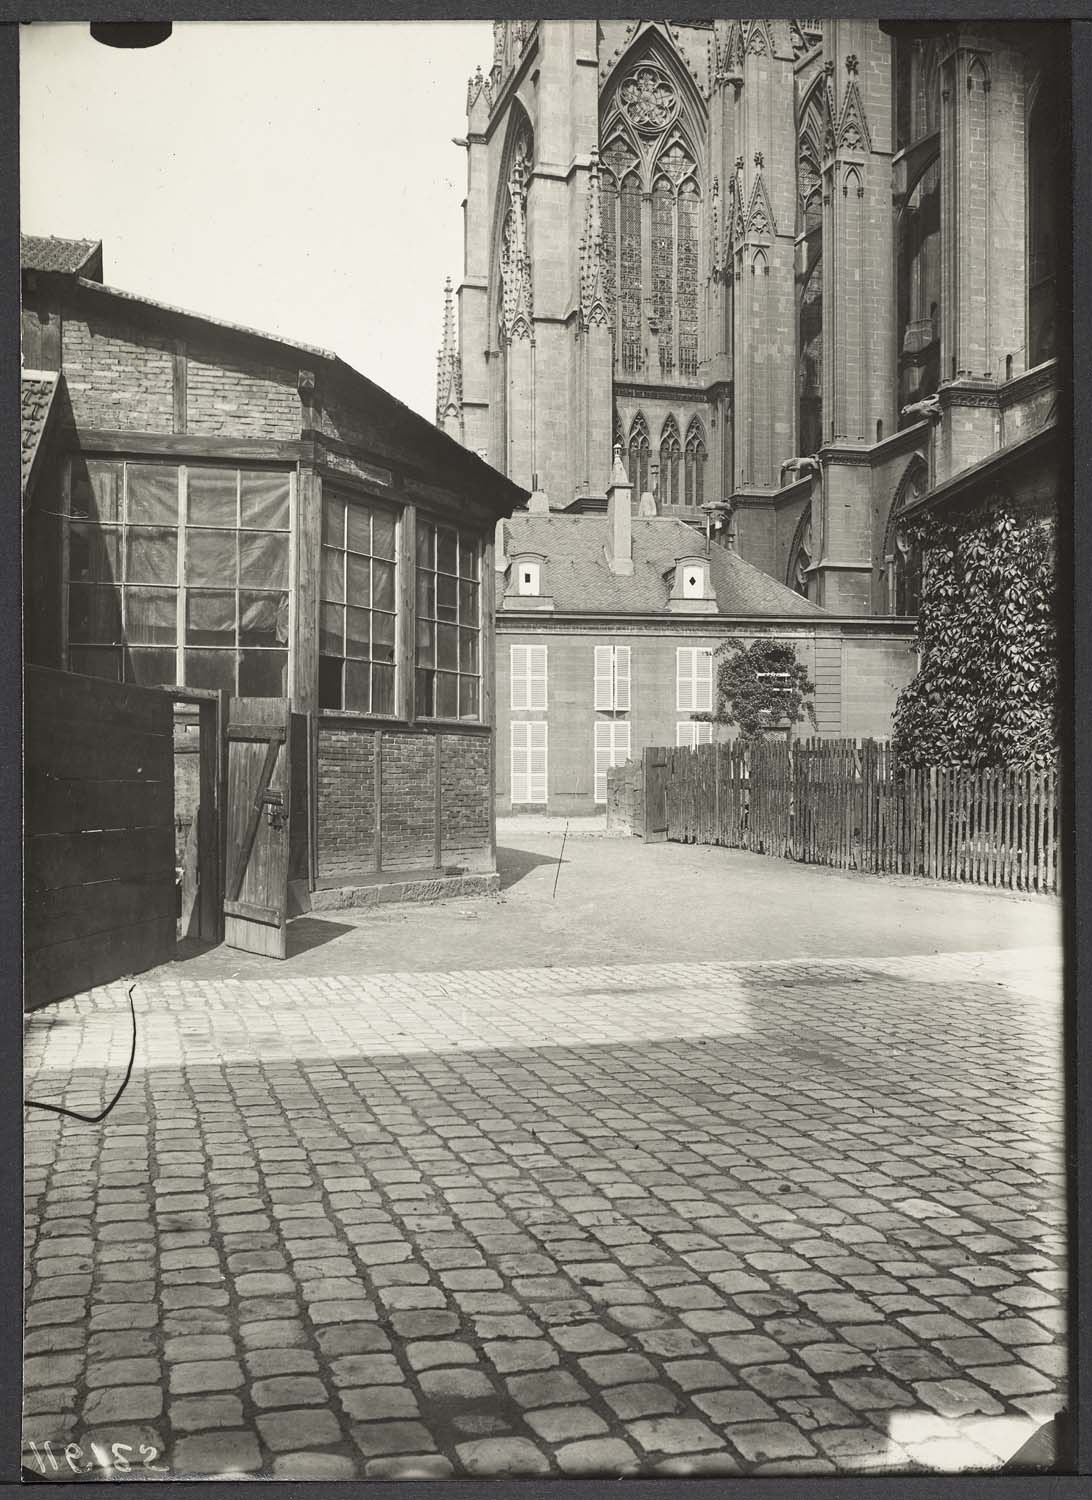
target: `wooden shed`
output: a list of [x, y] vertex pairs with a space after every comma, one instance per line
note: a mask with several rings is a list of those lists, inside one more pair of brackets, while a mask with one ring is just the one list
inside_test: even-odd
[[[493, 537], [497, 520], [525, 501], [526, 493], [332, 353], [160, 304], [101, 284], [101, 248], [90, 242], [24, 239], [23, 365], [55, 380], [49, 425], [25, 507], [26, 656], [29, 662], [122, 684], [169, 689], [176, 705], [176, 812], [196, 827], [202, 785], [201, 744], [214, 746], [219, 858], [193, 878], [221, 883], [228, 938], [267, 952], [283, 949], [285, 912], [495, 882]], [[215, 936], [200, 926], [208, 901], [189, 900], [196, 935]]]

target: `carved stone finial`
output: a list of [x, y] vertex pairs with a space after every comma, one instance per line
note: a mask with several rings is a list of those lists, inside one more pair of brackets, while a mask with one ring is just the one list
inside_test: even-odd
[[735, 167], [737, 172], [743, 170], [744, 164], [744, 159], [742, 155], [739, 155], [735, 160]]
[[858, 72], [859, 61], [856, 54], [848, 54], [845, 60], [845, 65], [848, 73], [855, 76]]
[[436, 421], [438, 426], [444, 427], [446, 418], [461, 418], [462, 400], [461, 363], [457, 345], [452, 281], [450, 277], [445, 279], [444, 293], [444, 314], [442, 342], [438, 356]]
[[761, 170], [764, 166], [764, 154], [760, 151], [756, 151], [754, 154], [754, 163], [757, 168]]
[[824, 63], [824, 73], [828, 78], [835, 72], [835, 64], [833, 60], [827, 59]]
[[590, 154], [588, 196], [586, 221], [580, 247], [581, 267], [581, 314], [584, 327], [589, 328], [593, 325], [608, 326], [610, 318], [607, 270], [604, 252], [602, 228], [601, 184], [598, 148], [593, 147]]

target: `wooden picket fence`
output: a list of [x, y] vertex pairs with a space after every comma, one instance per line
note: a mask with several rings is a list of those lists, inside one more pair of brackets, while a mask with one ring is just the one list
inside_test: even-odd
[[656, 759], [658, 777], [646, 776], [646, 795], [662, 795], [665, 807], [646, 810], [646, 827], [665, 827], [669, 840], [720, 845], [844, 869], [919, 876], [1015, 890], [1057, 893], [1059, 889], [1059, 792], [1057, 768], [972, 769], [965, 767], [899, 768], [887, 742], [807, 739], [795, 742], [773, 741], [749, 749], [736, 742], [645, 752]]

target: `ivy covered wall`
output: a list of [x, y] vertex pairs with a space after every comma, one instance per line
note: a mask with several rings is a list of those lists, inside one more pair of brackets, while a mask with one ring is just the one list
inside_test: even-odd
[[1058, 748], [1058, 635], [1055, 617], [1054, 519], [1020, 513], [1008, 497], [997, 493], [969, 510], [927, 515], [907, 530], [922, 556], [922, 590], [918, 621], [919, 673], [897, 698], [893, 740], [900, 759], [914, 765], [1016, 766], [1052, 762]]

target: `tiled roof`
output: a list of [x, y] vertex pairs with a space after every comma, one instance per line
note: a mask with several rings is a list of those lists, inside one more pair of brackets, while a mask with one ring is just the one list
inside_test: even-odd
[[[611, 573], [605, 554], [609, 522], [603, 515], [519, 514], [504, 523], [507, 554], [534, 553], [547, 557], [544, 586], [559, 613], [645, 614], [665, 612], [672, 585], [676, 558], [704, 553], [704, 537], [680, 520], [664, 517], [632, 519], [634, 574], [627, 576]], [[822, 617], [826, 612], [719, 544], [710, 548], [710, 576], [720, 614], [733, 617]], [[504, 589], [504, 576], [498, 576], [498, 603]]]
[[[101, 277], [101, 241], [21, 235], [21, 266], [25, 270]], [[98, 267], [90, 267], [97, 256]]]
[[23, 370], [21, 378], [21, 465], [22, 487], [25, 496], [48, 420], [58, 382], [58, 375], [53, 372], [30, 372]]

